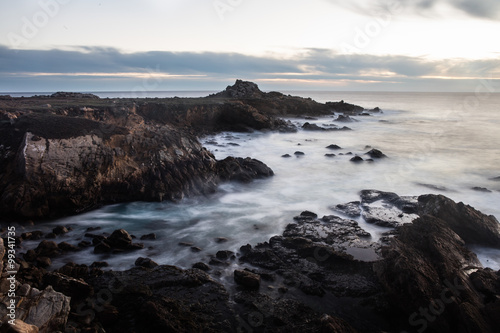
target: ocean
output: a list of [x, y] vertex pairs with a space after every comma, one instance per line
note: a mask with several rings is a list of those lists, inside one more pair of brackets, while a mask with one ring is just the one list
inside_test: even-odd
[[[356, 122], [337, 124], [350, 127], [352, 131], [277, 133], [264, 132], [244, 133], [224, 133], [199, 139], [219, 160], [228, 156], [251, 157], [261, 160], [274, 170], [275, 176], [269, 179], [258, 180], [250, 184], [227, 183], [220, 186], [218, 193], [207, 197], [188, 198], [179, 203], [150, 203], [138, 202], [108, 206], [83, 214], [56, 220], [34, 228], [48, 230], [57, 225], [70, 225], [74, 229], [64, 240], [75, 245], [81, 240], [86, 228], [100, 226], [100, 232], [110, 232], [121, 227], [138, 236], [155, 232], [158, 240], [145, 241], [145, 250], [108, 257], [93, 254], [91, 249], [53, 260], [56, 268], [69, 260], [89, 264], [94, 261], [105, 260], [115, 269], [123, 270], [132, 267], [137, 256], [149, 257], [161, 264], [169, 264], [187, 268], [197, 261], [206, 261], [219, 250], [238, 250], [241, 245], [255, 245], [283, 232], [286, 225], [293, 222], [293, 217], [305, 210], [313, 211], [320, 216], [335, 214], [329, 207], [338, 204], [359, 200], [359, 192], [364, 189], [373, 189], [414, 196], [430, 193], [441, 194], [470, 205], [483, 212], [500, 218], [500, 181], [493, 179], [500, 176], [500, 93], [402, 93], [372, 92], [319, 92], [291, 91], [285, 93], [314, 99], [319, 102], [343, 100], [370, 109], [378, 106], [382, 111], [371, 116], [355, 117]], [[484, 266], [500, 270], [500, 250], [481, 248], [474, 248]], [[388, 158], [369, 163], [353, 164], [348, 153], [363, 155], [371, 147], [381, 150]], [[156, 92], [147, 97], [192, 97], [205, 96], [212, 92]], [[388, 229], [369, 224], [359, 219], [360, 226], [372, 234], [373, 241]], [[305, 121], [327, 126], [335, 123], [332, 116], [311, 120], [289, 118], [300, 127]], [[336, 144], [343, 148], [332, 159], [325, 156], [329, 144]], [[203, 250], [197, 253], [192, 252], [189, 247], [178, 246], [179, 242], [191, 243]], [[127, 97], [120, 93], [95, 93], [102, 97]], [[221, 244], [214, 241], [217, 236], [227, 238], [227, 242]], [[300, 157], [293, 156], [296, 150], [305, 153]], [[290, 154], [293, 158], [282, 158], [283, 154]]]

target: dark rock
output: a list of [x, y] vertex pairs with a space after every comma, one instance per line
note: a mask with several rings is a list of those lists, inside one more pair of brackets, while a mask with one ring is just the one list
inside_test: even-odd
[[296, 155], [297, 157], [301, 156], [304, 156], [305, 154], [306, 153], [299, 151], [297, 151], [293, 154]]
[[206, 264], [202, 262], [200, 262], [193, 264], [193, 268], [199, 269], [206, 272], [207, 270], [208, 272], [211, 268]]
[[49, 273], [44, 276], [44, 282], [46, 286], [51, 285], [55, 290], [60, 292], [65, 295], [70, 296], [73, 303], [79, 300], [83, 300], [91, 296], [94, 292], [92, 287], [88, 285], [85, 281], [66, 276], [62, 274], [58, 273]]
[[247, 288], [254, 289], [258, 289], [260, 286], [260, 276], [251, 272], [244, 270], [235, 270], [234, 273], [234, 281], [238, 284]]
[[193, 245], [193, 243], [185, 242], [179, 242], [178, 244], [179, 246], [188, 247], [192, 247]]
[[480, 192], [491, 193], [492, 193], [492, 191], [486, 188], [480, 187], [473, 187], [472, 190]]
[[222, 260], [235, 259], [235, 253], [231, 251], [223, 250], [222, 251], [218, 251], [216, 254], [216, 258]]
[[45, 236], [46, 239], [54, 239], [58, 236], [54, 233], [52, 231], [51, 233], [47, 233]]
[[198, 247], [193, 246], [190, 248], [192, 252], [201, 252], [202, 250], [202, 249]]
[[58, 248], [62, 250], [62, 251], [71, 252], [75, 252], [80, 250], [79, 248], [66, 242], [62, 242], [58, 244]]
[[228, 241], [228, 239], [224, 237], [217, 237], [216, 239], [215, 237], [215, 242], [218, 243], [224, 243]]
[[[397, 306], [407, 314], [408, 318], [420, 319], [423, 313], [418, 314], [418, 309], [436, 309], [435, 304], [441, 303], [439, 316], [433, 316], [434, 320], [425, 322], [429, 328], [436, 332], [445, 331], [458, 331], [462, 327], [480, 327], [479, 331], [493, 331], [494, 323], [482, 311], [483, 299], [471, 285], [468, 275], [464, 270], [471, 266], [481, 267], [476, 256], [465, 247], [465, 243], [450, 227], [449, 222], [429, 215], [425, 215], [412, 223], [398, 228], [396, 237], [392, 241], [391, 246], [382, 251], [384, 260], [376, 263], [374, 267], [381, 281]], [[457, 317], [457, 311], [462, 314]], [[417, 312], [417, 316], [411, 314]]]
[[290, 158], [292, 156], [289, 154], [285, 154], [280, 157], [286, 158]]
[[500, 181], [500, 176], [498, 177], [491, 178], [491, 180], [496, 181]]
[[86, 232], [90, 232], [94, 231], [101, 230], [101, 227], [88, 227], [86, 230]]
[[416, 197], [401, 197], [394, 193], [372, 190], [363, 190], [360, 194], [363, 211], [362, 215], [366, 222], [385, 227], [395, 227], [403, 224], [412, 222], [419, 215], [416, 215], [418, 204]]
[[335, 144], [332, 144], [326, 147], [328, 149], [337, 150], [342, 149], [341, 147]]
[[83, 248], [89, 247], [93, 244], [90, 242], [86, 241], [82, 241], [78, 243], [78, 247]]
[[58, 226], [54, 228], [52, 232], [56, 235], [59, 235], [68, 233], [69, 231], [66, 227], [62, 226]]
[[157, 267], [158, 265], [157, 263], [149, 258], [147, 258], [139, 257], [135, 262], [135, 266], [137, 266], [151, 269]]
[[110, 265], [106, 262], [104, 261], [99, 261], [97, 262], [93, 262], [90, 267], [100, 268], [107, 267]]
[[355, 218], [361, 216], [361, 202], [359, 201], [353, 201], [355, 202], [351, 202], [344, 204], [339, 204], [332, 207], [329, 207], [333, 210], [341, 213], [347, 216]]
[[354, 157], [350, 159], [350, 161], [355, 163], [359, 163], [364, 161], [363, 158], [362, 158], [359, 156], [354, 156]]
[[462, 203], [456, 203], [450, 199], [440, 195], [423, 195], [418, 198], [418, 213], [420, 216], [427, 215], [431, 215], [446, 221], [448, 226], [466, 242], [469, 244], [474, 244], [491, 247], [500, 248], [500, 225], [497, 219], [493, 216], [487, 216], [469, 206]]
[[35, 261], [35, 262], [37, 266], [42, 268], [46, 268], [52, 265], [50, 258], [46, 257], [37, 257]]
[[107, 242], [112, 248], [125, 249], [132, 244], [132, 238], [128, 232], [123, 229], [117, 229], [119, 230], [115, 230], [106, 240], [106, 244]]
[[104, 241], [102, 242], [101, 242], [94, 247], [94, 253], [97, 254], [110, 253], [112, 250], [111, 246]]
[[372, 158], [386, 158], [387, 156], [379, 150], [377, 149], [371, 149], [370, 151], [365, 154], [368, 155]]
[[228, 264], [228, 263], [216, 258], [211, 258], [209, 262], [209, 265], [216, 266], [227, 266]]
[[361, 113], [365, 109], [361, 107], [356, 105], [347, 103], [342, 100], [339, 102], [327, 102], [326, 105], [331, 108], [332, 111], [339, 113], [350, 114], [355, 115]]
[[325, 154], [325, 157], [327, 157], [331, 158], [337, 156], [334, 154], [328, 153], [330, 154]]
[[339, 122], [353, 122], [358, 121], [354, 119], [347, 115], [339, 115], [337, 119], [333, 120]]
[[241, 158], [227, 157], [226, 159], [217, 162], [217, 173], [221, 180], [228, 181], [238, 181], [246, 183], [250, 182], [255, 179], [271, 177], [275, 174], [267, 165], [257, 160], [249, 158]]
[[311, 124], [308, 122], [307, 122], [302, 125], [302, 129], [308, 131], [325, 131], [330, 130], [319, 126], [315, 124]]
[[252, 249], [252, 246], [249, 244], [245, 245], [244, 245], [240, 247], [240, 252], [243, 254], [249, 253]]
[[58, 255], [61, 253], [59, 248], [57, 244], [53, 241], [51, 241], [43, 240], [37, 247], [35, 250], [38, 256], [47, 257], [53, 257]]
[[52, 98], [69, 99], [101, 99], [96, 95], [88, 93], [84, 93], [66, 92], [57, 92], [49, 96]]
[[140, 240], [156, 240], [156, 238], [157, 238], [155, 233], [149, 233], [151, 234], [147, 234], [140, 237]]

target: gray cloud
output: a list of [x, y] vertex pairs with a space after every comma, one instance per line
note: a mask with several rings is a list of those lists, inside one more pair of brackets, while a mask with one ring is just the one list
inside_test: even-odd
[[[187, 90], [198, 89], [219, 90], [236, 78], [266, 81], [271, 89], [279, 89], [278, 79], [284, 87], [294, 86], [299, 89], [306, 88], [313, 83], [321, 81], [333, 82], [340, 81], [350, 82], [349, 87], [354, 90], [369, 86], [388, 90], [391, 85], [408, 90], [425, 90], [432, 86], [428, 81], [442, 77], [450, 77], [456, 80], [446, 80], [456, 89], [458, 81], [467, 84], [468, 80], [480, 78], [498, 77], [500, 72], [500, 60], [495, 59], [475, 60], [451, 59], [430, 61], [424, 58], [403, 56], [381, 56], [357, 54], [347, 56], [323, 49], [304, 49], [300, 56], [287, 60], [270, 57], [260, 57], [244, 55], [236, 53], [152, 52], [123, 53], [115, 49], [87, 47], [72, 51], [54, 50], [11, 50], [0, 45], [0, 91], [39, 91], [68, 89], [81, 91], [116, 90], [132, 90], [143, 82], [144, 78], [115, 74], [122, 73], [147, 73], [152, 72], [179, 75], [175, 77], [165, 77], [154, 90]], [[443, 87], [444, 91], [451, 87]], [[73, 73], [87, 74], [79, 75]]]
[[403, 12], [420, 15], [425, 15], [431, 13], [437, 4], [442, 3], [446, 3], [472, 16], [481, 18], [494, 19], [500, 19], [500, 1], [496, 0], [378, 0], [369, 2], [362, 0], [352, 0], [348, 2], [341, 0], [327, 0], [327, 1], [365, 15], [373, 15], [381, 10], [396, 7], [403, 9]]

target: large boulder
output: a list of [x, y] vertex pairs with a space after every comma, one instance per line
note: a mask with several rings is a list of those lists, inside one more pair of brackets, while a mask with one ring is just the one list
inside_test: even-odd
[[457, 203], [447, 197], [440, 195], [423, 195], [418, 198], [418, 215], [431, 215], [446, 221], [448, 226], [467, 243], [498, 248], [500, 248], [500, 222], [493, 216], [488, 216], [478, 211], [472, 207], [461, 202]]
[[247, 158], [240, 158], [228, 157], [225, 159], [217, 162], [217, 173], [221, 180], [228, 181], [238, 181], [246, 183], [259, 178], [264, 178], [273, 176], [275, 172], [262, 162], [255, 159]]

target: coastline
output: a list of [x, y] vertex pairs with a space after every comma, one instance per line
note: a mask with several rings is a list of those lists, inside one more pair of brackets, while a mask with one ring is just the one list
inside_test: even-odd
[[[435, 195], [406, 198], [393, 193], [370, 190], [361, 192], [358, 203], [346, 203], [336, 214], [367, 219], [390, 228], [380, 241], [374, 243], [356, 221], [332, 215], [321, 217], [312, 212], [305, 211], [288, 224], [283, 234], [258, 245], [244, 245], [236, 252], [228, 250], [213, 253], [210, 261], [193, 263], [194, 268], [185, 270], [170, 266], [158, 265], [148, 258], [137, 259], [135, 268], [123, 272], [106, 271], [104, 262], [87, 265], [70, 263], [54, 272], [50, 271], [51, 259], [64, 253], [82, 250], [59, 242], [61, 235], [73, 232], [63, 227], [52, 231], [53, 235], [19, 235], [19, 242], [45, 238], [35, 249], [18, 259], [19, 278], [18, 293], [28, 307], [21, 311], [27, 314], [39, 308], [41, 296], [34, 288], [43, 290], [42, 296], [59, 300], [62, 309], [38, 327], [43, 331], [66, 328], [116, 332], [163, 330], [186, 331], [263, 331], [267, 330], [336, 331], [395, 331], [427, 328], [431, 331], [451, 331], [463, 325], [492, 331], [498, 323], [493, 315], [498, 306], [500, 273], [482, 268], [476, 257], [466, 246], [479, 245], [500, 248], [500, 233], [498, 221], [460, 203]], [[226, 130], [239, 131], [259, 130], [286, 131], [294, 130], [292, 124], [279, 120], [280, 116], [311, 116], [341, 113], [346, 117], [366, 112], [363, 108], [341, 102], [324, 104], [276, 93], [263, 94], [253, 83], [237, 81], [235, 85], [216, 95], [199, 100], [125, 101], [111, 107], [99, 104], [115, 101], [104, 101], [88, 96], [81, 101], [77, 95], [42, 99], [47, 105], [33, 109], [32, 114], [5, 112], [3, 120], [22, 124], [13, 128], [26, 130], [20, 141], [23, 171], [31, 179], [39, 173], [34, 167], [46, 161], [36, 153], [50, 150], [36, 143], [45, 140], [45, 147], [60, 147], [78, 151], [83, 147], [92, 151], [92, 146], [120, 148], [118, 137], [137, 144], [135, 153], [111, 151], [112, 161], [99, 160], [99, 165], [107, 168], [121, 158], [121, 164], [106, 175], [123, 172], [135, 162], [144, 163], [146, 154], [140, 155], [140, 149], [165, 155], [153, 162], [153, 169], [167, 161], [174, 164], [165, 169], [172, 173], [180, 169], [181, 184], [173, 183], [171, 191], [156, 187], [147, 199], [157, 201], [214, 192], [219, 183], [230, 180], [248, 182], [256, 178], [272, 176], [273, 170], [257, 160], [231, 158], [219, 161], [198, 142], [196, 135]], [[152, 234], [137, 235], [139, 240], [123, 229], [102, 235], [97, 228], [88, 232], [81, 247], [115, 256], [141, 249], [140, 241], [156, 242]], [[144, 182], [130, 183], [137, 186], [115, 187], [103, 182], [90, 193], [96, 198], [92, 205], [79, 205], [84, 209], [107, 203], [109, 192], [115, 201], [121, 193], [130, 196], [135, 190], [144, 195]], [[64, 130], [58, 131], [42, 125], [61, 120]], [[433, 321], [418, 313], [419, 309], [431, 309]], [[310, 125], [307, 130], [325, 131], [330, 129]], [[193, 251], [197, 251], [196, 244], [181, 244]], [[111, 297], [96, 305], [103, 293]], [[383, 156], [375, 150], [371, 156], [374, 160]], [[128, 320], [131, 311], [135, 313], [132, 325]], [[202, 180], [196, 179], [194, 170], [198, 170]], [[155, 179], [155, 172], [142, 179]], [[444, 308], [432, 308], [441, 301]], [[42, 210], [39, 216], [52, 216]], [[107, 179], [101, 173], [95, 179]], [[223, 238], [213, 240], [224, 244]], [[24, 319], [33, 323], [28, 314]]]

